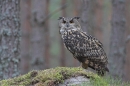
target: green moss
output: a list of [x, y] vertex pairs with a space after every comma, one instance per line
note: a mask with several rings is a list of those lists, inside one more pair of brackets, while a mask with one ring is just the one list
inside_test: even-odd
[[26, 86], [33, 85], [37, 84], [37, 86], [45, 86], [52, 85], [60, 83], [63, 83], [65, 79], [76, 76], [84, 76], [91, 79], [89, 80], [93, 83], [97, 84], [99, 85], [93, 85], [96, 86], [108, 86], [107, 82], [105, 82], [103, 78], [102, 78], [97, 75], [90, 72], [87, 72], [83, 69], [79, 67], [71, 67], [73, 68], [65, 67], [55, 67], [57, 68], [53, 68], [44, 70], [38, 70], [40, 71], [34, 70], [32, 71], [27, 74], [20, 76], [19, 76], [15, 78], [4, 80], [0, 81], [0, 86], [6, 86], [15, 85]]
[[[29, 72], [28, 74], [26, 74], [22, 76], [21, 76], [11, 79], [4, 80], [0, 81], [0, 86], [4, 86], [17, 85], [25, 85], [30, 83], [30, 77], [31, 79], [30, 74]], [[26, 82], [26, 83], [25, 84], [25, 82]]]

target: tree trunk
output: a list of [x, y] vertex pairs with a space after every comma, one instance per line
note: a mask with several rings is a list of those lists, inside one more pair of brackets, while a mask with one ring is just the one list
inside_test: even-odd
[[125, 78], [124, 76], [125, 80], [130, 81], [130, 66], [129, 68], [130, 62], [130, 0], [126, 0], [126, 42], [125, 40], [126, 44], [125, 47], [126, 45], [126, 58], [125, 71]]
[[[60, 56], [61, 60], [60, 63], [61, 61], [61, 66], [65, 66], [66, 64], [66, 60], [65, 51], [65, 47], [64, 47], [62, 39], [60, 39], [60, 42], [61, 46], [60, 44], [61, 52], [60, 51], [61, 55]], [[65, 17], [66, 17], [66, 9], [62, 9], [62, 16]], [[66, 0], [62, 0], [61, 2], [61, 6], [65, 6], [64, 5], [66, 2]]]
[[77, 0], [72, 0], [72, 3], [74, 3], [73, 6], [74, 10], [73, 11], [73, 15], [75, 16], [79, 16], [80, 13], [81, 1]]
[[[50, 62], [49, 63], [50, 55], [50, 34], [49, 30], [50, 32], [49, 27], [49, 21], [48, 17], [46, 21], [45, 19], [45, 54], [44, 52], [45, 56], [44, 54], [45, 58], [45, 68], [49, 68]], [[46, 12], [45, 10], [46, 14], [46, 18], [49, 14], [49, 6], [50, 0], [46, 0]]]
[[108, 56], [109, 53], [110, 43], [111, 29], [111, 21], [110, 23], [111, 18], [112, 14], [111, 16], [112, 12], [112, 5], [111, 0], [104, 0], [103, 3], [103, 9], [102, 7], [103, 11], [103, 14], [102, 12], [103, 16], [102, 24], [103, 36], [103, 43], [105, 51]]
[[93, 27], [92, 27], [94, 24], [93, 25], [94, 21], [93, 23], [94, 16], [94, 12], [95, 8], [94, 10], [95, 6], [95, 0], [82, 0], [82, 1], [81, 5], [82, 3], [81, 7], [82, 5], [81, 10], [82, 10], [81, 15], [81, 24], [83, 31], [84, 31], [90, 34], [93, 34]]
[[19, 73], [19, 66], [20, 48], [19, 50], [20, 46], [20, 21], [19, 17], [20, 9], [20, 0], [0, 0], [0, 79], [4, 79], [17, 76]]
[[112, 32], [111, 37], [110, 50], [109, 59], [108, 57], [109, 61], [109, 66], [110, 72], [113, 76], [117, 76], [122, 77], [124, 76], [123, 72], [124, 68], [125, 54], [125, 36], [124, 38], [125, 34], [126, 23], [125, 14], [125, 0], [112, 0], [112, 11], [113, 9], [112, 13], [113, 11], [112, 16], [112, 23], [111, 21], [112, 27]]
[[96, 0], [95, 3], [96, 1], [96, 5], [95, 9], [96, 7], [95, 12], [95, 23], [94, 27], [95, 25], [94, 30], [94, 34], [96, 38], [98, 38], [102, 43], [103, 39], [103, 37], [102, 39], [103, 35], [102, 31], [103, 33], [102, 28], [102, 22], [103, 18], [102, 20], [103, 16], [102, 14], [103, 14], [102, 4], [103, 6], [103, 0]]
[[31, 25], [30, 21], [31, 11], [31, 0], [21, 0], [21, 26], [22, 34], [21, 49], [21, 69], [20, 67], [22, 75], [23, 73], [27, 73], [29, 71], [30, 63], [29, 65], [30, 61], [30, 52], [29, 54], [30, 48], [30, 39]]
[[45, 37], [44, 33], [45, 35], [44, 31], [45, 29], [44, 25], [45, 27], [45, 23], [44, 19], [45, 21], [46, 11], [46, 0], [32, 0], [32, 11], [31, 22], [32, 20], [31, 25], [32, 25], [31, 40], [31, 59], [32, 57], [31, 62], [31, 69], [43, 69], [45, 66], [44, 62], [45, 58], [44, 56], [46, 55], [44, 55], [45, 49], [44, 51], [45, 46], [44, 48], [45, 41]]
[[[81, 1], [77, 0], [73, 0], [72, 3], [75, 3], [73, 5], [74, 11], [73, 9], [73, 14], [75, 17], [79, 17], [81, 4]], [[79, 66], [79, 62], [75, 59], [73, 59], [73, 65], [75, 66]]]

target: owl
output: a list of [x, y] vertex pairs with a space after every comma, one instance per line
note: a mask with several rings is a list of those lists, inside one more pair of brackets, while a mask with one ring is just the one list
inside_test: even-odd
[[102, 43], [94, 37], [85, 33], [81, 28], [80, 23], [78, 21], [79, 17], [69, 18], [60, 17], [59, 20], [59, 25], [60, 29], [59, 31], [61, 35], [61, 37], [63, 40], [63, 42], [65, 46], [70, 52], [71, 53], [72, 53], [74, 58], [78, 60], [81, 64], [82, 68], [87, 69], [89, 67], [95, 70], [98, 74], [103, 76], [107, 70], [108, 71], [109, 71], [107, 67], [108, 61], [105, 51], [104, 51]]

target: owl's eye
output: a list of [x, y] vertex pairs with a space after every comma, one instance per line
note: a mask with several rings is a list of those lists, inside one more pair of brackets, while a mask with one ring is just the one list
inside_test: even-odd
[[72, 20], [70, 20], [70, 23], [74, 23], [74, 21]]
[[64, 23], [66, 23], [66, 21], [61, 22]]

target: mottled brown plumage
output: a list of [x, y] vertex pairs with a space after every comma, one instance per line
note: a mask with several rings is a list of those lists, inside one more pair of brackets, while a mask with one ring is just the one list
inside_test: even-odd
[[81, 27], [77, 19], [79, 18], [77, 17], [71, 18], [67, 18], [61, 17], [59, 19], [60, 33], [62, 37], [64, 44], [69, 51], [73, 54], [74, 58], [75, 58], [80, 62], [81, 62], [82, 67], [86, 69], [89, 67], [97, 71], [99, 75], [105, 75], [103, 74], [107, 71], [109, 71], [107, 67], [108, 62], [106, 54], [103, 48], [103, 46], [101, 42], [94, 37], [93, 37], [90, 35], [89, 35], [82, 31]]

